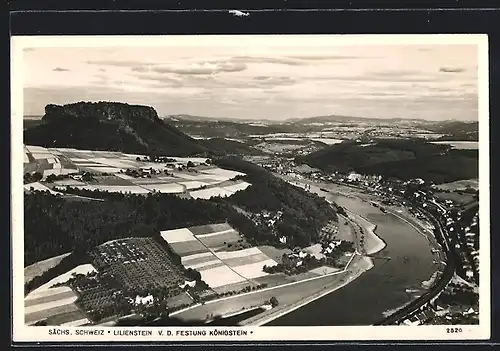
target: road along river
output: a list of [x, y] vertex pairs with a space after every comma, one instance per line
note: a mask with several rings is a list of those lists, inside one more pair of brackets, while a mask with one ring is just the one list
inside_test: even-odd
[[[429, 280], [438, 267], [434, 262], [436, 256], [432, 253], [429, 241], [415, 227], [390, 213], [383, 213], [378, 208], [371, 206], [365, 195], [356, 193], [353, 189], [344, 186], [332, 184], [311, 185], [311, 190], [371, 222], [376, 226], [375, 233], [387, 244], [384, 248], [373, 256], [374, 267], [364, 273], [360, 277], [341, 288], [300, 308], [270, 322], [264, 325], [283, 326], [372, 325], [382, 320], [385, 316], [403, 306], [422, 294], [425, 290], [422, 286], [423, 282]], [[320, 188], [330, 190], [324, 193]]]

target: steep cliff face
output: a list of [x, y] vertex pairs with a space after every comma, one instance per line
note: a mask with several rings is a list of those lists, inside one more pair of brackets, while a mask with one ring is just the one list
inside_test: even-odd
[[46, 106], [42, 124], [24, 131], [24, 143], [49, 147], [67, 147], [85, 149], [118, 151], [134, 153], [158, 153], [176, 155], [191, 155], [212, 153], [211, 148], [198, 141], [191, 138], [159, 118], [153, 107], [111, 102], [80, 102], [61, 106], [50, 104]]
[[50, 104], [45, 107], [45, 114], [42, 120], [49, 121], [62, 117], [66, 117], [83, 118], [87, 119], [92, 118], [102, 121], [117, 122], [124, 122], [129, 123], [133, 121], [142, 121], [161, 122], [156, 112], [153, 107], [137, 105], [131, 105], [123, 103], [109, 102], [99, 102], [95, 103], [89, 102], [80, 102], [64, 105], [58, 105]]

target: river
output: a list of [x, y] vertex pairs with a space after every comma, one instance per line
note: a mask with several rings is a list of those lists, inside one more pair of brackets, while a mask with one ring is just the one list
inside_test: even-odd
[[[347, 197], [339, 195], [328, 195], [330, 199], [349, 210], [361, 215], [373, 223], [377, 225], [376, 234], [387, 243], [386, 247], [374, 256], [374, 267], [346, 286], [323, 297], [267, 324], [267, 326], [330, 326], [371, 325], [380, 321], [388, 311], [394, 310], [415, 298], [405, 291], [409, 289], [422, 290], [421, 283], [429, 279], [436, 270], [436, 266], [433, 262], [434, 257], [427, 239], [415, 229], [392, 214], [384, 214], [380, 210], [357, 198]], [[336, 185], [329, 185], [328, 188], [337, 189]]]

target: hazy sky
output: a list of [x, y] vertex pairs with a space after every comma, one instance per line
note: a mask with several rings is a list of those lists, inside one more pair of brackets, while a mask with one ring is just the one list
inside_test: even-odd
[[477, 47], [473, 45], [340, 45], [298, 47], [246, 46], [243, 40], [240, 46], [208, 45], [203, 46], [187, 45], [156, 47], [49, 47], [31, 48], [24, 51], [24, 115], [43, 115], [45, 105], [51, 103], [61, 104], [82, 101], [115, 101], [153, 106], [161, 117], [171, 114], [189, 114], [201, 116], [279, 119], [317, 116], [335, 114], [349, 116], [369, 117], [478, 120], [477, 83]]

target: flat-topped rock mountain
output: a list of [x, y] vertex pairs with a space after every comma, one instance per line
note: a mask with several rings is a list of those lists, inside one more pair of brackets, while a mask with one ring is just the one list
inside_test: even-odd
[[50, 104], [45, 107], [45, 114], [42, 118], [42, 123], [24, 131], [24, 143], [49, 147], [65, 147], [96, 150], [105, 150], [135, 153], [159, 153], [177, 155], [184, 155], [207, 154], [214, 152], [211, 147], [190, 137], [174, 127], [160, 119], [154, 108], [148, 106], [134, 105], [112, 102], [80, 102], [64, 105], [58, 105]]

